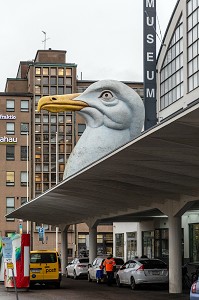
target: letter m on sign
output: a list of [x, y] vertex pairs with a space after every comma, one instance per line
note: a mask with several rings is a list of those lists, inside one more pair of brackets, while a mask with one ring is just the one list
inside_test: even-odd
[[154, 0], [146, 0], [146, 7], [154, 7]]

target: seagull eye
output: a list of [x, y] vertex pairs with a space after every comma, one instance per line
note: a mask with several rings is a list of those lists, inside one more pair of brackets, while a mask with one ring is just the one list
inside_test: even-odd
[[105, 100], [109, 100], [113, 98], [113, 96], [111, 92], [109, 91], [105, 91], [101, 93], [103, 94], [100, 95], [100, 98], [103, 98]]

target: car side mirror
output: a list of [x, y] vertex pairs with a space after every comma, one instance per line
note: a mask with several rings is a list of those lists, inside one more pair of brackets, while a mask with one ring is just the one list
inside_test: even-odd
[[121, 265], [120, 270], [126, 269], [126, 266], [122, 266]]

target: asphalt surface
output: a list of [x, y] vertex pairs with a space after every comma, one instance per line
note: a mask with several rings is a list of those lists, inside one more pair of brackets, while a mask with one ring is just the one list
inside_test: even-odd
[[[166, 299], [172, 300], [176, 299], [183, 300], [189, 300], [189, 291], [186, 291], [182, 294], [169, 294], [167, 288], [160, 287], [156, 286], [150, 287], [141, 287], [137, 290], [133, 291], [127, 286], [119, 288], [114, 284], [110, 287], [105, 284], [106, 283], [98, 284], [95, 282], [89, 282], [85, 279], [80, 279], [76, 280], [69, 278], [63, 278], [60, 289], [56, 289], [52, 286], [35, 286], [34, 288], [27, 291], [18, 291], [18, 300], [29, 300], [27, 299], [36, 300], [40, 299], [43, 300], [104, 300], [102, 299], [111, 300], [168, 300]], [[16, 295], [14, 291], [7, 291], [2, 283], [0, 286], [0, 300], [15, 300], [17, 299]]]

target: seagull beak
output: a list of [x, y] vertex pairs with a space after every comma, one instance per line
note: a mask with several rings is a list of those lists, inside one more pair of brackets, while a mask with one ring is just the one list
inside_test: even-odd
[[76, 94], [57, 95], [49, 96], [45, 96], [39, 99], [37, 110], [39, 112], [42, 110], [47, 110], [47, 111], [55, 113], [67, 111], [78, 111], [84, 108], [90, 106], [85, 102], [77, 100], [73, 100], [81, 94], [76, 93]]

